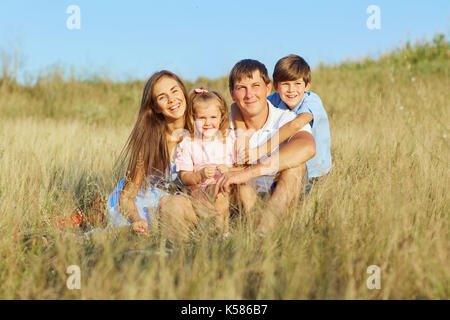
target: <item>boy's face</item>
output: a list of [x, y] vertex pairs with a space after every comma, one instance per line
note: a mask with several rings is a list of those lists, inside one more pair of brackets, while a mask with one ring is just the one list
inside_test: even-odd
[[283, 101], [290, 109], [294, 109], [301, 101], [305, 92], [309, 91], [310, 85], [311, 84], [305, 85], [305, 81], [301, 78], [296, 80], [290, 81], [282, 81], [277, 84], [275, 89], [280, 95], [280, 97]]

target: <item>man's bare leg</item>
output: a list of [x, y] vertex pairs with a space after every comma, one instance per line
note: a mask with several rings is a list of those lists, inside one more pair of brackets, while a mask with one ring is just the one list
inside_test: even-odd
[[245, 214], [248, 214], [254, 207], [257, 201], [257, 196], [256, 192], [251, 186], [247, 185], [239, 185], [238, 190], [239, 198], [242, 204], [243, 208]]
[[242, 205], [244, 215], [247, 220], [247, 221], [253, 225], [255, 225], [257, 221], [255, 216], [253, 210], [257, 202], [258, 196], [256, 192], [252, 187], [248, 185], [243, 184], [238, 186], [237, 187], [237, 191], [238, 201], [240, 201]]
[[295, 168], [287, 169], [279, 173], [279, 174], [276, 186], [267, 204], [267, 207], [262, 217], [261, 222], [259, 225], [258, 230], [264, 233], [271, 227], [273, 227], [277, 220], [281, 219], [285, 214], [289, 207], [293, 206], [300, 195], [302, 187], [302, 181], [306, 171], [306, 165], [302, 164], [301, 166]]

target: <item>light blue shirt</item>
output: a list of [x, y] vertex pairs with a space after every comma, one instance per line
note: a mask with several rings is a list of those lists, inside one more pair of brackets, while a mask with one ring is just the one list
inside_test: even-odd
[[310, 123], [312, 130], [312, 134], [316, 143], [316, 155], [306, 162], [307, 172], [308, 178], [319, 177], [324, 175], [331, 171], [332, 163], [330, 147], [331, 141], [328, 117], [321, 100], [319, 96], [312, 92], [306, 92], [298, 106], [291, 110], [282, 100], [279, 94], [275, 93], [269, 96], [268, 99], [275, 107], [285, 110], [289, 110], [298, 115], [305, 112], [313, 114], [313, 119]]

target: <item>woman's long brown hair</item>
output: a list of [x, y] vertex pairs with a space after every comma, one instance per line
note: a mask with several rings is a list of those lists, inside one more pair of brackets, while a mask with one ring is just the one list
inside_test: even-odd
[[170, 165], [170, 158], [168, 149], [166, 136], [167, 124], [166, 120], [162, 114], [156, 112], [157, 108], [156, 101], [153, 92], [155, 84], [163, 77], [170, 77], [178, 82], [185, 98], [187, 97], [186, 89], [180, 78], [172, 72], [166, 70], [162, 70], [153, 74], [147, 82], [144, 89], [140, 108], [137, 120], [133, 129], [122, 152], [120, 157], [122, 161], [129, 159], [125, 184], [135, 179], [138, 171], [138, 166], [144, 165], [145, 173], [145, 177], [154, 176], [165, 177], [166, 170]]

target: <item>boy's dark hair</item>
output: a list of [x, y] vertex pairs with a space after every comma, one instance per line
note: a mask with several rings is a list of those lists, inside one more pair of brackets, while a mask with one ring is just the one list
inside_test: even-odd
[[263, 80], [266, 85], [270, 83], [270, 79], [266, 68], [264, 64], [256, 60], [248, 59], [243, 59], [235, 64], [229, 75], [229, 86], [230, 90], [234, 90], [234, 85], [236, 81], [240, 81], [244, 76], [251, 78], [254, 71], [258, 70]]
[[292, 54], [287, 56], [280, 59], [276, 64], [274, 70], [273, 76], [274, 86], [277, 86], [279, 82], [286, 81], [293, 81], [302, 78], [307, 86], [311, 81], [311, 72], [310, 67], [306, 61], [301, 57], [297, 55]]

